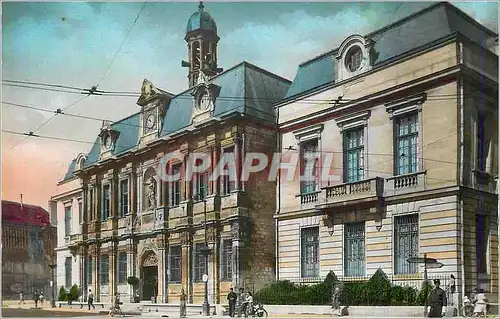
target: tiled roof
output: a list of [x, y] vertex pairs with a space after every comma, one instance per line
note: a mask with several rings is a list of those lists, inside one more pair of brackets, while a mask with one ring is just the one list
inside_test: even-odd
[[21, 210], [21, 204], [17, 202], [2, 200], [2, 223], [8, 222], [22, 224], [42, 226], [50, 224], [49, 213], [43, 208], [39, 206], [25, 204], [24, 203]]
[[[486, 47], [486, 41], [497, 36], [494, 32], [481, 25], [451, 4], [445, 2], [433, 5], [406, 18], [400, 20], [384, 28], [366, 35], [366, 39], [374, 40], [374, 49], [376, 56], [373, 67], [378, 66], [392, 59], [397, 58], [404, 54], [455, 33], [458, 33]], [[335, 49], [300, 65], [292, 85], [287, 93], [287, 99], [334, 82], [335, 74], [333, 57], [339, 49]]]
[[[211, 79], [210, 82], [221, 87], [219, 95], [215, 102], [213, 117], [223, 117], [235, 112], [255, 118], [259, 120], [274, 123], [275, 121], [273, 104], [283, 98], [288, 90], [291, 82], [247, 62], [242, 62]], [[194, 99], [191, 94], [192, 88], [172, 97], [164, 118], [162, 131], [160, 137], [166, 136], [184, 131], [191, 125], [191, 119], [194, 106]], [[139, 127], [140, 123], [140, 113], [137, 113], [111, 125], [119, 134], [114, 150], [112, 155], [118, 156], [134, 149], [138, 144], [140, 137]], [[98, 136], [88, 155], [84, 167], [88, 167], [95, 164], [99, 161], [100, 147], [100, 140]], [[73, 175], [76, 164], [74, 159], [70, 165], [64, 180], [70, 179]]]

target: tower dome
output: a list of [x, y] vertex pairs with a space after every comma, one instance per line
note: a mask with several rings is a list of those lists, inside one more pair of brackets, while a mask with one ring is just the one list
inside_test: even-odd
[[208, 12], [204, 11], [204, 6], [202, 2], [200, 2], [198, 12], [193, 13], [189, 19], [187, 25], [186, 31], [186, 35], [193, 31], [200, 30], [205, 30], [212, 31], [217, 35], [217, 27], [215, 21]]

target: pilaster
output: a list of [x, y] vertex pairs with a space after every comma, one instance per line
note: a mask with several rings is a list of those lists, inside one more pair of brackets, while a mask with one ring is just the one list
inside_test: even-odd
[[192, 280], [191, 275], [192, 255], [191, 250], [192, 252], [192, 237], [191, 233], [186, 229], [180, 236], [182, 248], [181, 264], [182, 264], [181, 274], [182, 276], [181, 280], [182, 286], [185, 290], [188, 297], [188, 302], [192, 303], [193, 297]]

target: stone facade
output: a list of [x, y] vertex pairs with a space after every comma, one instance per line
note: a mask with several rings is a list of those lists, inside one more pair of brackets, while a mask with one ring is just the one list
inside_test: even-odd
[[[291, 156], [304, 154], [311, 143], [321, 159], [313, 165], [320, 171], [326, 153], [332, 157], [331, 177], [327, 181], [317, 174], [312, 187], [304, 188], [297, 177], [293, 181], [283, 178], [278, 188], [278, 279], [304, 282], [321, 280], [331, 270], [346, 280], [371, 276], [379, 268], [395, 280], [422, 278], [424, 265], [411, 266], [406, 260], [410, 257], [436, 258], [444, 266], [427, 270], [430, 277], [448, 278], [451, 273], [456, 277], [459, 291], [469, 293], [478, 286], [491, 293], [498, 293], [498, 242], [496, 209], [498, 201], [494, 176], [498, 176], [498, 56], [479, 44], [458, 34], [430, 43], [421, 43], [379, 65], [366, 52], [357, 72], [342, 72], [338, 82], [308, 90], [290, 97], [278, 104], [281, 148]], [[447, 4], [437, 4], [392, 26], [365, 37], [351, 36], [331, 54], [336, 63], [349, 65], [348, 54], [343, 55], [344, 50], [357, 46], [375, 45], [372, 54], [385, 55], [384, 48], [370, 42], [371, 36], [390, 41], [392, 29], [400, 29], [400, 37], [410, 36], [404, 24], [417, 23], [423, 17], [443, 11], [463, 16], [457, 9]], [[468, 28], [478, 27], [493, 38], [493, 33], [467, 19]], [[301, 65], [319, 64], [328, 54]], [[413, 139], [404, 141], [403, 134], [411, 134]], [[292, 86], [300, 81], [300, 70]]]
[[[204, 300], [205, 288], [202, 275], [207, 274], [208, 302], [224, 304], [230, 287], [256, 290], [275, 277], [274, 258], [275, 241], [273, 217], [276, 207], [275, 182], [269, 181], [265, 173], [252, 174], [248, 180], [241, 178], [245, 154], [259, 152], [271, 158], [276, 149], [276, 119], [272, 105], [286, 94], [290, 81], [245, 62], [223, 72], [217, 67], [216, 52], [218, 38], [214, 21], [200, 4], [199, 11], [189, 19], [186, 37], [189, 60], [182, 65], [189, 67], [189, 89], [176, 95], [160, 90], [145, 78], [137, 104], [142, 108], [139, 113], [112, 124], [104, 122], [92, 151], [71, 165], [63, 186], [77, 180], [71, 192], [63, 192], [54, 198], [62, 202], [78, 192], [83, 204], [81, 227], [59, 243], [61, 255], [71, 253], [75, 260], [74, 266], [79, 267], [79, 285], [86, 294], [92, 288], [97, 301], [109, 302], [118, 291], [127, 302], [137, 294], [141, 300], [153, 300], [163, 303], [178, 303], [181, 289], [186, 291], [189, 303], [201, 304]], [[213, 162], [206, 171], [190, 176], [192, 154], [203, 154]], [[208, 177], [221, 168], [216, 166], [226, 155], [230, 155], [226, 169], [233, 166], [237, 179], [231, 182], [225, 174], [213, 179]], [[181, 175], [175, 182], [162, 179], [164, 173]], [[128, 277], [138, 277], [139, 284], [136, 288], [128, 284]], [[207, 264], [203, 254], [208, 251]], [[165, 162], [166, 154], [173, 156]]]

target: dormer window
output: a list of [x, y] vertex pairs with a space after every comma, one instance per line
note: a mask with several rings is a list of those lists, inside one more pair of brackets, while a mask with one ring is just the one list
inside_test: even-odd
[[360, 47], [356, 45], [356, 46], [351, 47], [346, 55], [346, 59], [345, 60], [346, 66], [350, 72], [354, 72], [358, 70], [360, 68], [363, 56], [362, 55], [362, 51]]
[[358, 35], [352, 35], [343, 41], [335, 57], [336, 68], [338, 71], [335, 79], [337, 82], [347, 80], [370, 70], [373, 62], [371, 57], [373, 52], [374, 41], [370, 39], [366, 39], [362, 36]]

